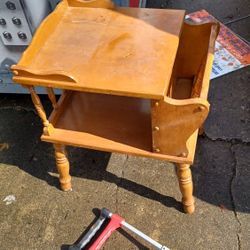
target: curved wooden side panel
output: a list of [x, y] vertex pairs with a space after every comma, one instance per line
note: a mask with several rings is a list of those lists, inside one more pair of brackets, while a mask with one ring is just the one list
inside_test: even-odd
[[83, 7], [100, 8], [113, 8], [114, 6], [113, 2], [110, 0], [63, 0], [68, 3], [69, 6], [76, 7]]
[[13, 80], [18, 82], [18, 79], [21, 78], [31, 79], [33, 78], [35, 79], [52, 81], [63, 82], [76, 83], [77, 81], [73, 76], [64, 71], [49, 71], [31, 70], [26, 68], [18, 65], [12, 65], [11, 68], [13, 72], [14, 75]]
[[199, 98], [195, 98], [186, 100], [176, 100], [166, 97], [162, 100], [158, 101], [152, 101], [151, 112], [152, 110], [152, 126], [153, 150], [158, 153], [163, 154], [167, 154], [175, 156], [184, 157], [188, 157], [189, 151], [187, 147], [187, 141], [192, 135], [204, 122], [208, 114], [209, 110], [209, 103], [205, 100]]
[[219, 32], [219, 23], [213, 22], [197, 23], [189, 23], [185, 22], [183, 26], [183, 30], [181, 35], [180, 42], [173, 71], [173, 73], [171, 81], [172, 85], [170, 87], [168, 95], [172, 97], [172, 93], [175, 93], [177, 88], [181, 88], [175, 83], [182, 83], [177, 79], [192, 79], [192, 90], [190, 94], [191, 95], [185, 98], [194, 98], [199, 97], [207, 100], [208, 89], [209, 89], [210, 76], [214, 57], [214, 53], [215, 41]]
[[209, 53], [213, 54], [214, 46], [215, 41], [217, 36], [219, 24], [212, 22], [201, 23], [197, 24], [184, 22], [178, 50], [176, 58], [176, 62], [174, 66], [174, 70], [177, 77], [191, 77], [197, 75], [201, 67], [201, 65], [206, 63], [206, 59]]
[[204, 66], [204, 71], [203, 76], [200, 81], [200, 82], [195, 83], [199, 86], [200, 84], [200, 97], [206, 99], [207, 99], [209, 88], [209, 86], [211, 74], [213, 63], [214, 58], [214, 54], [215, 42], [217, 37], [219, 33], [220, 28], [220, 24], [218, 23], [214, 23], [211, 28], [211, 32], [210, 37], [208, 51], [208, 55], [206, 59], [206, 62]]

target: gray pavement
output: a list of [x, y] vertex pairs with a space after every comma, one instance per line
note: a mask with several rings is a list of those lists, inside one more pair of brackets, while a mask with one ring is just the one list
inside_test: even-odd
[[[211, 105], [211, 112], [205, 126], [205, 135], [199, 138], [195, 163], [193, 167], [193, 178], [195, 187], [196, 211], [192, 216], [182, 213], [180, 201], [181, 197], [178, 186], [174, 164], [155, 160], [74, 148], [68, 148], [74, 187], [73, 192], [66, 193], [59, 191], [52, 146], [39, 140], [42, 129], [40, 121], [28, 96], [0, 95], [0, 143], [6, 143], [0, 150], [0, 249], [67, 249], [67, 244], [72, 244], [95, 218], [96, 208], [107, 207], [125, 217], [128, 222], [139, 228], [152, 237], [173, 249], [205, 249], [246, 250], [250, 249], [250, 113], [250, 69], [249, 67], [212, 81], [209, 97]], [[185, 8], [188, 12], [205, 8], [221, 21], [225, 22], [250, 14], [249, 0], [235, 1], [148, 1], [151, 7]], [[121, 230], [112, 235], [103, 249], [151, 249], [149, 245]], [[229, 26], [246, 39], [249, 39], [249, 18], [233, 23]], [[16, 200], [8, 206], [5, 198], [9, 195], [14, 195]], [[46, 108], [50, 109], [49, 100], [42, 98]]]

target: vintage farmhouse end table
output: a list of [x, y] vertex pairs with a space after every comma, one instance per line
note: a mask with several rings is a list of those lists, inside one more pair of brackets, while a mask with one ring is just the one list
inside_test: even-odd
[[[14, 81], [28, 88], [37, 111], [44, 125], [42, 140], [54, 144], [56, 160], [61, 187], [64, 191], [71, 190], [71, 178], [69, 172], [69, 164], [65, 150], [65, 145], [129, 154], [171, 161], [177, 163], [179, 184], [183, 197], [182, 202], [187, 213], [194, 212], [193, 186], [190, 166], [193, 162], [198, 132], [209, 113], [209, 104], [207, 98], [209, 82], [213, 59], [213, 48], [219, 28], [217, 23], [207, 23], [196, 25], [184, 22], [185, 11], [179, 10], [119, 8], [107, 0], [63, 0], [52, 14], [45, 19], [37, 31], [31, 44], [17, 65], [12, 66]], [[53, 111], [48, 119], [39, 97], [35, 91], [35, 86], [45, 86], [53, 106]], [[62, 88], [63, 93], [57, 102], [52, 88]]]

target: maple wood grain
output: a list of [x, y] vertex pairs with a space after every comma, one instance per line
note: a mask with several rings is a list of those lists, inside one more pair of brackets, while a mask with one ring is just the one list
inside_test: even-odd
[[176, 55], [185, 12], [181, 10], [174, 10], [119, 8], [111, 9], [99, 8], [70, 7], [63, 1], [50, 16], [45, 19], [37, 31], [30, 46], [25, 52], [17, 65], [11, 66], [14, 73], [14, 81], [32, 85], [51, 86], [59, 88], [90, 92], [102, 93], [158, 99], [163, 97], [167, 91]]
[[[54, 12], [45, 19], [37, 31], [31, 44], [17, 65], [12, 66], [15, 81], [29, 88], [33, 102], [44, 126], [42, 140], [54, 144], [56, 163], [60, 177], [61, 188], [66, 191], [71, 189], [70, 168], [65, 149], [66, 145], [81, 147], [112, 152], [116, 152], [177, 162], [179, 185], [182, 193], [184, 210], [188, 213], [194, 213], [193, 185], [190, 164], [193, 164], [198, 133], [209, 112], [209, 104], [207, 100], [215, 40], [219, 29], [218, 24], [210, 23], [196, 25], [183, 22], [185, 12], [181, 10], [167, 10], [124, 8], [117, 8], [108, 0], [63, 0], [57, 7]], [[53, 106], [53, 111], [48, 120], [41, 102], [33, 86], [46, 86], [49, 98]], [[52, 88], [60, 88], [65, 91], [57, 102]]]

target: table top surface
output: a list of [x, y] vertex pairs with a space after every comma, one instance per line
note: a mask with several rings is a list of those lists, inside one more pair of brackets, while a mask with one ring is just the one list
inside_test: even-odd
[[124, 8], [107, 9], [97, 8], [69, 7], [62, 2], [51, 15], [40, 26], [31, 44], [22, 57], [18, 64], [12, 67], [15, 75], [14, 80], [20, 83], [55, 87], [82, 91], [139, 97], [144, 98], [160, 99], [165, 95], [168, 88], [177, 50], [185, 12], [181, 10], [171, 10]]

